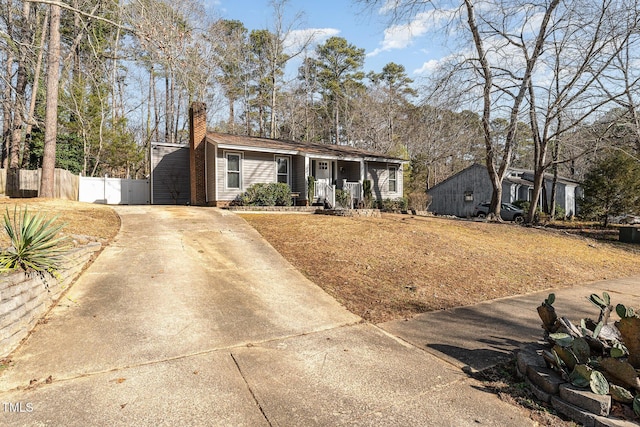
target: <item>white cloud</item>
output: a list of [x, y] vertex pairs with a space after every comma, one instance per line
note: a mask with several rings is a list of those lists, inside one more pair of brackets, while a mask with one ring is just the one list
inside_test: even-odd
[[309, 46], [317, 45], [331, 37], [338, 35], [341, 31], [334, 28], [307, 28], [309, 29], [295, 30], [290, 32], [285, 43], [286, 46], [285, 51], [288, 53], [299, 51], [305, 44]]
[[417, 75], [426, 74], [430, 74], [434, 71], [439, 68], [443, 61], [444, 60], [437, 60], [433, 59], [423, 63], [423, 65], [419, 68], [413, 71], [413, 74], [419, 74]]
[[394, 10], [401, 4], [401, 0], [386, 0], [385, 4], [377, 11], [381, 15], [386, 15]]
[[[403, 49], [411, 45], [415, 39], [423, 36], [432, 31], [450, 18], [455, 11], [453, 10], [431, 10], [416, 14], [413, 20], [405, 24], [398, 24], [388, 27], [384, 32], [384, 38], [379, 47], [368, 54], [368, 56], [375, 56], [382, 52], [398, 49]], [[387, 8], [397, 0], [389, 0], [383, 8]]]

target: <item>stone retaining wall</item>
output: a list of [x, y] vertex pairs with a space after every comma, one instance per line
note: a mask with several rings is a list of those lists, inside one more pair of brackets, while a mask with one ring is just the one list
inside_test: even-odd
[[0, 275], [0, 357], [5, 357], [23, 340], [66, 288], [73, 282], [96, 253], [101, 249], [102, 245], [98, 242], [92, 242], [73, 249], [68, 252], [66, 260], [57, 279], [47, 273], [17, 271]]
[[628, 427], [639, 426], [635, 422], [618, 419], [610, 415], [612, 402], [610, 395], [598, 395], [587, 389], [578, 388], [562, 379], [558, 373], [547, 366], [541, 354], [543, 346], [531, 344], [521, 348], [517, 355], [517, 373], [524, 378], [535, 396], [541, 401], [551, 404], [555, 410], [575, 422], [587, 427]]

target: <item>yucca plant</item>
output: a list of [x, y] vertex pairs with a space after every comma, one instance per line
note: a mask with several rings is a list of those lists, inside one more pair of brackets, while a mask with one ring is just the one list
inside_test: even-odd
[[26, 207], [24, 211], [15, 207], [12, 219], [7, 208], [4, 217], [4, 228], [10, 239], [12, 246], [0, 253], [0, 272], [5, 272], [20, 268], [26, 271], [48, 272], [56, 277], [67, 249], [67, 239], [57, 235], [65, 224], [53, 225], [57, 218], [48, 219], [42, 214], [31, 215]]

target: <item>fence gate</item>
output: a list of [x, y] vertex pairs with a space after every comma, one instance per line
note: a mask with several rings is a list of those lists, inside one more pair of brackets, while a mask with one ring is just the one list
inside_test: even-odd
[[80, 177], [79, 186], [79, 201], [92, 203], [115, 204], [133, 205], [150, 204], [150, 184], [149, 180], [141, 180], [112, 178], [104, 177]]

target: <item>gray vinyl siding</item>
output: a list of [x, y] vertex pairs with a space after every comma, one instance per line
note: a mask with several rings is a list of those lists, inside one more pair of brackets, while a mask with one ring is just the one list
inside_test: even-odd
[[[217, 175], [218, 200], [223, 201], [228, 201], [234, 199], [252, 185], [258, 183], [271, 183], [276, 182], [275, 155], [271, 153], [261, 153], [245, 151], [243, 152], [231, 150], [218, 149], [218, 156], [216, 164], [219, 173]], [[227, 174], [226, 163], [226, 153], [236, 153], [241, 154], [241, 184], [240, 189], [226, 189], [226, 183]]]
[[300, 193], [300, 198], [302, 199], [306, 198], [306, 185], [305, 162], [305, 157], [301, 156], [292, 156], [292, 167], [291, 188], [292, 192], [296, 192]]
[[[370, 180], [372, 185], [372, 194], [374, 198], [379, 200], [384, 199], [395, 199], [403, 196], [403, 176], [402, 165], [398, 164], [391, 164], [379, 162], [368, 162], [366, 166], [366, 179]], [[390, 192], [389, 190], [389, 167], [396, 167], [396, 192]]]
[[188, 204], [190, 200], [190, 182], [189, 173], [190, 169], [189, 158], [189, 146], [184, 146], [167, 145], [153, 144], [151, 150], [151, 161], [153, 204], [164, 204], [171, 205], [175, 204], [182, 205]]

